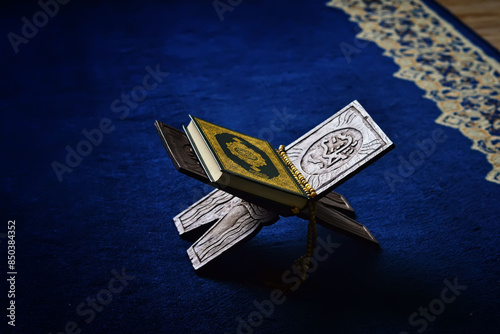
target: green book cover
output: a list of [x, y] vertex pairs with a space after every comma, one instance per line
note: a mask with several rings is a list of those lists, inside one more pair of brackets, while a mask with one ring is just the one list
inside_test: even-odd
[[307, 198], [307, 195], [286, 166], [270, 143], [264, 140], [253, 137], [225, 128], [197, 118], [190, 115], [190, 116], [218, 164], [221, 171], [227, 173], [238, 176], [290, 193]]

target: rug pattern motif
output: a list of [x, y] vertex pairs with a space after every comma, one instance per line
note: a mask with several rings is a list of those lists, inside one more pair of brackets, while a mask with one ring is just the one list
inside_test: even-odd
[[500, 65], [498, 61], [485, 54], [480, 48], [473, 44], [456, 29], [423, 2], [416, 0], [331, 0], [327, 6], [341, 9], [349, 15], [351, 21], [358, 23], [362, 30], [356, 38], [374, 42], [384, 50], [384, 55], [393, 58], [400, 68], [393, 76], [415, 82], [417, 86], [425, 91], [424, 97], [435, 101], [442, 113], [435, 121], [439, 124], [459, 129], [461, 133], [473, 141], [472, 148], [485, 154], [494, 168], [485, 176], [487, 180], [500, 184]]

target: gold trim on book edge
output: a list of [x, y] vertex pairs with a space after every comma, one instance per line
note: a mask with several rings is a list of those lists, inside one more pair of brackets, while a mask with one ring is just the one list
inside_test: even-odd
[[[442, 113], [435, 121], [439, 124], [458, 129], [473, 142], [472, 148], [486, 155], [493, 168], [486, 176], [486, 180], [500, 184], [500, 138], [498, 134], [500, 105], [499, 97], [500, 89], [500, 63], [471, 42], [460, 32], [420, 0], [386, 0], [365, 2], [349, 0], [332, 0], [326, 5], [341, 9], [350, 15], [350, 20], [359, 24], [362, 30], [356, 38], [374, 42], [384, 50], [384, 55], [393, 58], [400, 69], [393, 75], [398, 78], [412, 81], [425, 92], [424, 97], [434, 101]], [[400, 36], [401, 30], [406, 32], [404, 37]]]
[[[249, 179], [294, 193], [298, 195], [306, 197], [306, 194], [296, 182], [292, 175], [287, 171], [285, 166], [269, 143], [263, 140], [249, 136], [243, 134], [202, 120], [196, 117], [192, 117], [199, 127], [212, 150], [216, 155], [216, 159], [222, 169], [234, 174], [238, 174]], [[216, 134], [222, 134], [227, 133], [244, 139], [264, 152], [269, 158], [278, 171], [279, 175], [273, 178], [268, 178], [263, 174], [259, 172], [259, 166], [262, 166], [262, 157], [255, 157], [254, 162], [255, 169], [252, 173], [228, 158], [215, 138]], [[235, 143], [229, 149], [235, 149]]]
[[[287, 154], [286, 155], [286, 150], [284, 145], [280, 145], [279, 149], [277, 150], [278, 154], [302, 188], [304, 192], [308, 195], [309, 198], [313, 198], [317, 196], [315, 189], [310, 185], [302, 174], [295, 166], [290, 160]], [[297, 211], [293, 213], [298, 213]]]

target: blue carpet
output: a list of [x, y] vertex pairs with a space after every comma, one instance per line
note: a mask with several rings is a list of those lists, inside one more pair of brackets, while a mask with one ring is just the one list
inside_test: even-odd
[[[466, 333], [494, 333], [499, 325], [499, 185], [484, 178], [492, 169], [484, 154], [471, 148], [472, 141], [456, 129], [435, 122], [442, 112], [415, 83], [392, 76], [399, 68], [375, 43], [355, 38], [360, 29], [343, 10], [327, 7], [322, 1], [233, 1], [219, 16], [211, 1], [110, 1], [98, 2], [68, 1], [52, 16], [39, 14], [39, 3], [9, 3], [0, 14], [2, 80], [0, 84], [2, 171], [2, 196], [0, 237], [3, 271], [2, 327], [9, 333]], [[356, 210], [358, 221], [366, 225], [381, 244], [381, 252], [320, 227], [319, 238], [340, 244], [299, 289], [276, 300], [266, 280], [279, 276], [304, 252], [307, 222], [291, 216], [263, 229], [256, 237], [212, 265], [210, 269], [198, 275], [192, 268], [186, 252], [193, 240], [180, 238], [171, 218], [211, 190], [206, 186], [175, 171], [152, 125], [156, 119], [178, 128], [188, 123], [188, 114], [255, 136], [264, 136], [275, 146], [288, 144], [356, 98], [397, 146], [393, 151], [335, 190], [346, 196]], [[16, 260], [15, 298], [7, 298], [7, 228], [9, 220], [15, 220]], [[500, 60], [498, 52], [431, 1], [427, 4], [493, 59]], [[7, 324], [9, 300], [15, 300], [15, 328]], [[348, 44], [359, 50], [347, 58], [341, 46]], [[498, 121], [498, 94], [490, 97], [497, 109], [490, 122]], [[40, 27], [28, 27], [23, 28], [34, 16]]]

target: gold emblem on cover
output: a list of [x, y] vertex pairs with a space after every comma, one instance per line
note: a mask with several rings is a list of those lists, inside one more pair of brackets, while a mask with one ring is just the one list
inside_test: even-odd
[[240, 139], [236, 137], [234, 137], [232, 142], [226, 144], [229, 150], [236, 156], [251, 166], [254, 171], [260, 171], [260, 167], [265, 166], [266, 162], [260, 153], [256, 152], [242, 143]]

